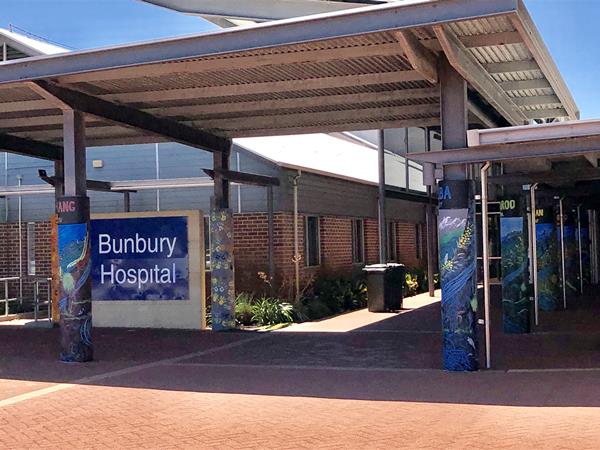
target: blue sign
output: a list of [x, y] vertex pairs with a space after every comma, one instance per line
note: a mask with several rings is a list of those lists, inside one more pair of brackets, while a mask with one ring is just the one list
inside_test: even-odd
[[124, 300], [189, 300], [188, 234], [187, 217], [174, 217], [122, 218], [100, 219], [92, 220], [91, 225], [92, 273], [92, 300], [97, 301]]

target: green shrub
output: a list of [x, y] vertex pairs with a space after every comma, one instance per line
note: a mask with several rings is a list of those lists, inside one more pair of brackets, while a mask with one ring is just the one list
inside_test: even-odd
[[308, 317], [311, 320], [318, 320], [332, 315], [335, 313], [329, 308], [330, 307], [318, 298], [313, 298], [308, 301], [306, 305]]
[[410, 297], [418, 294], [420, 289], [419, 288], [419, 281], [417, 275], [407, 271], [405, 275], [404, 296], [406, 297]]
[[252, 298], [249, 296], [245, 296], [241, 294], [236, 298], [235, 309], [235, 314], [236, 322], [241, 325], [252, 325], [253, 321], [253, 311]]
[[252, 305], [252, 322], [253, 322], [260, 326], [273, 325], [281, 323], [289, 323], [293, 322], [294, 316], [294, 307], [289, 303], [280, 301], [279, 299], [269, 298], [261, 298]]
[[362, 278], [353, 280], [342, 277], [320, 277], [315, 282], [313, 289], [314, 299], [318, 299], [322, 303], [328, 307], [333, 314], [349, 310], [357, 309], [365, 306], [367, 297], [366, 292], [366, 286]]

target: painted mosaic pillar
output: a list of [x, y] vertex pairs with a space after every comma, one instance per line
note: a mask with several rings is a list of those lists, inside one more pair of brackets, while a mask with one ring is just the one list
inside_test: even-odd
[[565, 205], [563, 206], [564, 222], [564, 238], [565, 260], [565, 268], [566, 288], [567, 296], [579, 293], [579, 262], [578, 245], [576, 237], [577, 233], [577, 228], [576, 215], [572, 208]]
[[591, 276], [590, 265], [590, 249], [588, 211], [582, 208], [579, 215], [580, 227], [580, 237], [578, 233], [577, 238], [581, 240], [581, 259], [583, 279], [584, 285], [590, 283]]
[[86, 362], [93, 360], [93, 349], [91, 337], [92, 319], [92, 312], [91, 291], [92, 287], [91, 272], [91, 252], [89, 236], [90, 226], [89, 200], [86, 196], [58, 197], [56, 207], [58, 215], [58, 255], [60, 280], [59, 285], [59, 302], [61, 337], [61, 349], [60, 360], [64, 362]]
[[531, 332], [530, 315], [530, 298], [528, 260], [527, 230], [526, 209], [523, 196], [505, 197], [500, 203], [501, 216], [500, 223], [501, 257], [502, 277], [502, 299], [503, 329], [505, 333], [522, 334]]
[[537, 261], [538, 271], [537, 275], [538, 287], [538, 298], [539, 306], [542, 311], [552, 311], [557, 310], [562, 303], [560, 281], [560, 266], [559, 241], [555, 220], [554, 209], [551, 204], [544, 205], [540, 203], [536, 210], [536, 239]]
[[439, 247], [442, 296], [442, 314], [444, 366], [447, 371], [475, 371], [479, 369], [476, 321], [477, 302], [476, 291], [476, 258], [475, 217], [469, 181], [446, 180], [439, 184]]
[[235, 295], [234, 270], [233, 215], [231, 209], [212, 209], [210, 217], [211, 255], [211, 279], [212, 301], [211, 308], [212, 328], [215, 332], [236, 329], [235, 316]]

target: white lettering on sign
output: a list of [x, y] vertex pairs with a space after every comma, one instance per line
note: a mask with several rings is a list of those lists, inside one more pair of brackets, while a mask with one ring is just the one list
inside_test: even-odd
[[168, 250], [167, 258], [171, 258], [175, 248], [177, 237], [170, 238], [166, 237], [145, 238], [136, 233], [134, 237], [113, 239], [109, 234], [98, 234], [98, 244], [99, 254], [133, 254], [156, 253], [162, 253]]
[[125, 284], [136, 285], [140, 290], [146, 283], [161, 284], [171, 284], [176, 283], [176, 268], [174, 263], [171, 267], [159, 267], [157, 264], [150, 268], [135, 268], [123, 269], [111, 263], [107, 268], [103, 263], [100, 268], [101, 280], [101, 284], [108, 282], [111, 284]]

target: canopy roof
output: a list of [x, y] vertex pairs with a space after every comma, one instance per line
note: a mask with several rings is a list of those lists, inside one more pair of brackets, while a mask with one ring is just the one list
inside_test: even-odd
[[8, 30], [0, 28], [0, 43], [3, 47], [3, 54], [1, 60], [12, 60], [34, 55], [38, 56], [43, 55], [50, 55], [67, 52], [68, 50], [48, 42]]
[[499, 122], [520, 125], [531, 119], [566, 117], [574, 120], [578, 115], [577, 107], [531, 20], [521, 0], [413, 0], [218, 31], [200, 35], [109, 48], [24, 59], [0, 64], [0, 134], [0, 148], [36, 149], [31, 155], [56, 158], [62, 143], [62, 107], [74, 107], [86, 113], [88, 146], [121, 144], [172, 140], [216, 150], [221, 138], [261, 136], [415, 126], [434, 126], [440, 123], [437, 59], [442, 52], [469, 83], [473, 111], [487, 126]]

